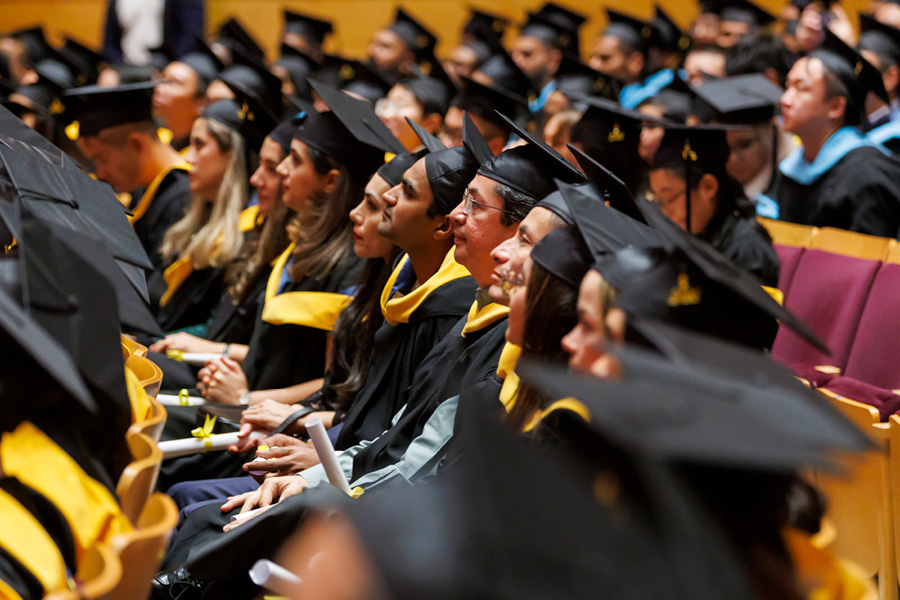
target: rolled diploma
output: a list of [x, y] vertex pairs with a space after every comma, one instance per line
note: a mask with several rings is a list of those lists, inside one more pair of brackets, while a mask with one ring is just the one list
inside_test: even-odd
[[[181, 401], [178, 395], [168, 394], [158, 394], [157, 399], [161, 404], [166, 405], [177, 406], [181, 405]], [[188, 396], [188, 406], [194, 406], [201, 405], [206, 403], [204, 398], [200, 397]]]
[[313, 443], [321, 463], [331, 484], [349, 495], [352, 493], [348, 483], [339, 464], [337, 455], [328, 437], [325, 429], [320, 419], [316, 418], [308, 422], [306, 426], [309, 436]]
[[301, 579], [293, 573], [271, 561], [266, 559], [259, 559], [249, 571], [249, 575], [254, 584], [263, 587], [281, 595], [290, 596], [296, 591], [296, 586], [301, 583]]
[[255, 516], [259, 512], [266, 507], [262, 507], [253, 509], [243, 513], [239, 513], [234, 515], [229, 518], [231, 522], [237, 521], [249, 518]]
[[209, 361], [224, 357], [221, 353], [184, 353], [182, 356], [182, 362], [194, 365], [204, 365]]
[[[206, 438], [193, 437], [159, 442], [158, 447], [163, 453], [163, 458], [166, 459], [212, 451], [225, 450], [229, 446], [239, 443], [238, 432], [213, 434]], [[260, 439], [266, 436], [266, 432], [252, 431], [249, 436], [250, 440]], [[210, 443], [207, 448], [207, 438]]]

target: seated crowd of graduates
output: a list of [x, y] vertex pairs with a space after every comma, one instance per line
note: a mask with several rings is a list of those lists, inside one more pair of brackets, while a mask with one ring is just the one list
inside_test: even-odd
[[[435, 35], [405, 10], [373, 36], [365, 61], [323, 53], [332, 23], [287, 11], [279, 59], [268, 65], [261, 45], [233, 18], [182, 57], [158, 52], [153, 65], [113, 65], [72, 39], [55, 49], [36, 27], [0, 38], [0, 81], [7, 85], [0, 128], [3, 255], [0, 332], [19, 358], [0, 367], [0, 598], [37, 598], [66, 587], [86, 549], [132, 526], [117, 508], [113, 485], [127, 460], [123, 431], [148, 409], [120, 361], [119, 332], [149, 347], [148, 356], [163, 372], [162, 391], [205, 401], [167, 406], [164, 440], [237, 430], [239, 443], [223, 451], [164, 460], [158, 485], [182, 510], [152, 594], [159, 598], [252, 598], [262, 593], [246, 574], [258, 558], [273, 558], [300, 576], [296, 598], [473, 597], [850, 598], [868, 586], [844, 563], [813, 546], [825, 500], [800, 474], [809, 467], [828, 468], [832, 452], [869, 450], [869, 440], [766, 354], [780, 325], [822, 348], [814, 333], [775, 300], [780, 263], [756, 215], [895, 238], [900, 234], [900, 142], [900, 15], [887, 2], [862, 20], [860, 39], [841, 10], [795, 1], [780, 20], [745, 0], [705, 3], [689, 35], [659, 8], [649, 22], [612, 11], [586, 65], [577, 54], [583, 17], [551, 2], [530, 13], [507, 51], [501, 42], [508, 20], [474, 11], [459, 45], [439, 62]], [[317, 418], [326, 426], [353, 498], [333, 488], [304, 427]], [[46, 196], [85, 216], [98, 237], [59, 230], [67, 220], [32, 199]], [[119, 202], [96, 209], [100, 195], [79, 169], [114, 188]]]

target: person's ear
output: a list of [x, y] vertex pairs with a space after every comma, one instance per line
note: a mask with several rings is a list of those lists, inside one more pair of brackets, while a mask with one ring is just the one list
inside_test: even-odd
[[440, 130], [443, 120], [442, 116], [438, 113], [430, 113], [423, 118], [421, 125], [425, 130], [434, 135]]
[[134, 131], [129, 133], [126, 142], [127, 149], [136, 154], [140, 154], [146, 146], [146, 139], [139, 133]]
[[433, 236], [435, 240], [446, 240], [451, 238], [453, 234], [453, 224], [449, 214], [439, 217], [435, 217], [440, 219], [433, 231]]
[[340, 178], [340, 170], [336, 169], [331, 169], [324, 177], [322, 188], [322, 192], [327, 195], [333, 194], [337, 188]]
[[717, 178], [713, 174], [707, 173], [702, 176], [698, 182], [697, 189], [699, 196], [705, 201], [716, 196], [719, 190], [719, 183]]
[[883, 73], [883, 81], [885, 88], [888, 93], [889, 97], [893, 96], [900, 84], [900, 68], [896, 65], [890, 65]]
[[604, 320], [609, 340], [617, 344], [623, 344], [625, 340], [625, 336], [627, 320], [627, 316], [624, 310], [620, 308], [610, 308]]
[[645, 56], [639, 52], [632, 52], [626, 59], [625, 65], [627, 70], [632, 77], [640, 78], [645, 66]]
[[826, 116], [830, 119], [842, 119], [846, 118], [847, 100], [844, 96], [838, 96], [826, 101], [827, 110], [826, 111]]
[[562, 51], [554, 49], [549, 54], [548, 62], [547, 67], [547, 71], [551, 74], [555, 76], [559, 68], [561, 62], [562, 56]]

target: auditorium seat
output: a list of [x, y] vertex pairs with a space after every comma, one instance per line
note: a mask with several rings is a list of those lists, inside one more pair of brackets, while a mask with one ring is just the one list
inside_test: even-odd
[[144, 346], [133, 340], [123, 335], [121, 338], [121, 342], [123, 346], [129, 349], [130, 354], [135, 355], [142, 356], [146, 356], [148, 349]]
[[778, 288], [783, 291], [788, 289], [800, 258], [810, 245], [819, 228], [759, 217], [757, 220], [765, 227], [773, 241], [773, 244], [779, 259], [780, 269]]
[[111, 548], [105, 545], [98, 545], [87, 551], [78, 566], [78, 571], [75, 576], [76, 589], [45, 595], [44, 600], [116, 600], [121, 597], [116, 594], [116, 589], [123, 577], [123, 569], [119, 558]]
[[141, 383], [148, 395], [155, 399], [160, 389], [163, 376], [162, 370], [148, 358], [138, 355], [133, 355], [126, 360], [126, 367], [132, 370]]
[[828, 365], [844, 369], [866, 300], [876, 274], [890, 247], [891, 240], [824, 227], [813, 238], [810, 248], [800, 257], [789, 287], [785, 292], [785, 306], [803, 320], [831, 350], [830, 357], [816, 349], [785, 327], [780, 327], [771, 353], [775, 359], [795, 369], [802, 376], [808, 376], [797, 367], [813, 367], [819, 365]]
[[154, 398], [150, 397], [149, 402], [151, 409], [148, 415], [145, 419], [133, 423], [129, 429], [129, 434], [133, 432], [138, 433], [142, 433], [146, 435], [155, 442], [159, 442], [161, 438], [167, 415], [165, 408], [159, 401]]
[[834, 555], [853, 560], [870, 576], [879, 576], [879, 598], [897, 599], [897, 567], [894, 543], [893, 512], [888, 452], [890, 435], [888, 425], [879, 422], [879, 414], [875, 408], [825, 392], [831, 403], [844, 415], [873, 438], [880, 450], [870, 452], [863, 456], [838, 456], [834, 457], [843, 470], [835, 474], [816, 472], [816, 483], [828, 500], [827, 518], [836, 526], [836, 537], [830, 548]]
[[123, 513], [135, 524], [156, 484], [162, 461], [162, 453], [153, 440], [145, 434], [130, 431], [127, 436], [127, 442], [133, 459], [125, 468], [119, 479], [116, 490]]

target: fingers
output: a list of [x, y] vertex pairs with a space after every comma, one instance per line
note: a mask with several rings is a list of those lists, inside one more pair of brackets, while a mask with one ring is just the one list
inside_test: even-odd
[[236, 496], [232, 496], [228, 497], [228, 499], [221, 507], [222, 512], [228, 512], [241, 505], [246, 501], [248, 497], [252, 496], [258, 493], [258, 491], [254, 491], [252, 492], [248, 492]]
[[[260, 507], [265, 507], [271, 505], [276, 496], [277, 486], [271, 481], [267, 481], [260, 489], [260, 496], [257, 505]], [[244, 512], [243, 508], [241, 512]]]

